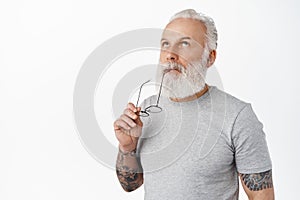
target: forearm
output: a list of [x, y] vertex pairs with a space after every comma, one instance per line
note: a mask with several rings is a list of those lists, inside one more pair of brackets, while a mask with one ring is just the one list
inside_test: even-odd
[[116, 170], [117, 176], [121, 185], [125, 191], [130, 192], [135, 190], [143, 184], [143, 175], [142, 168], [140, 164], [139, 159], [135, 153], [132, 154], [128, 153], [122, 153], [120, 150], [117, 157], [116, 168]]

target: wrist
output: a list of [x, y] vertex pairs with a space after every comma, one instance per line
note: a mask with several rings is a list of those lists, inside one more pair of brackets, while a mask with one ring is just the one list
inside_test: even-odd
[[119, 153], [123, 154], [124, 155], [135, 155], [136, 153], [136, 148], [132, 149], [126, 149], [122, 148], [119, 144]]

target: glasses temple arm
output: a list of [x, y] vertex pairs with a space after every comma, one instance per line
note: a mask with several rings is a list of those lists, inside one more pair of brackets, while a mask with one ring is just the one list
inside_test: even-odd
[[159, 92], [156, 104], [156, 106], [158, 106], [161, 94], [162, 86], [163, 81], [165, 74], [164, 72], [163, 74], [160, 85]]
[[137, 107], [139, 102], [141, 91], [143, 86], [151, 80], [149, 80], [145, 82], [140, 86], [138, 97], [138, 99], [135, 107]]

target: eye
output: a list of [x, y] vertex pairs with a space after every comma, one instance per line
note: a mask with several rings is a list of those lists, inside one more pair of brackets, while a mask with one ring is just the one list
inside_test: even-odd
[[169, 42], [165, 41], [161, 43], [161, 47], [164, 48], [170, 47], [169, 46]]
[[190, 43], [186, 41], [182, 41], [181, 44], [182, 47], [186, 47], [190, 45]]

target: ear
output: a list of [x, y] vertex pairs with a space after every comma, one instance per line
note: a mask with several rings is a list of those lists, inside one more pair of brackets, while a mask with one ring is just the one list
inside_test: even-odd
[[216, 59], [216, 50], [212, 50], [209, 55], [207, 66], [207, 68], [208, 68], [213, 65]]

